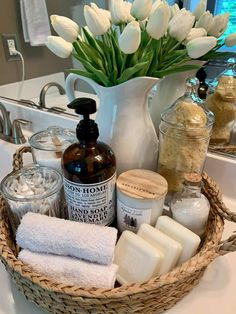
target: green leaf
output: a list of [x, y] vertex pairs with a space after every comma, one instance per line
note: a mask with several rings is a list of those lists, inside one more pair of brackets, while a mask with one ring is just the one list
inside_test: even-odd
[[226, 59], [231, 57], [235, 57], [235, 53], [233, 52], [223, 52], [211, 51], [209, 52], [205, 55], [200, 58], [200, 60], [207, 61], [217, 59], [226, 58]]
[[173, 73], [182, 72], [188, 71], [195, 70], [199, 69], [201, 66], [195, 65], [184, 65], [180, 66], [173, 66], [167, 69], [161, 70], [156, 71], [153, 73], [154, 77], [158, 77], [160, 78]]
[[76, 69], [70, 69], [66, 71], [68, 71], [68, 72], [83, 76], [91, 79], [101, 85], [102, 83], [102, 81], [101, 81], [92, 73]]
[[117, 67], [116, 58], [115, 51], [113, 45], [111, 45], [111, 52], [112, 56], [111, 57], [113, 65], [112, 80], [114, 83], [116, 80], [118, 75], [118, 71]]
[[185, 52], [184, 54], [179, 56], [176, 58], [172, 60], [170, 60], [166, 62], [162, 62], [161, 67], [163, 70], [168, 68], [172, 66], [176, 66], [184, 63], [188, 61], [191, 61], [191, 58], [187, 57], [187, 55]]
[[141, 40], [140, 49], [143, 50], [147, 45], [149, 41], [150, 37], [146, 30], [141, 30]]
[[84, 42], [80, 42], [81, 48], [86, 56], [88, 58], [85, 58], [91, 62], [89, 63], [93, 63], [97, 65], [101, 70], [105, 71], [104, 64], [104, 62], [100, 54], [92, 47], [88, 44]]
[[145, 62], [147, 63], [145, 67], [144, 65], [143, 67], [138, 74], [138, 76], [147, 76], [147, 75], [149, 68], [150, 67], [153, 60], [154, 54], [153, 50], [150, 50], [150, 51], [146, 53], [146, 55], [138, 62]]
[[115, 37], [114, 33], [111, 33], [111, 43], [114, 48], [115, 55], [117, 67], [118, 73], [119, 75], [121, 72], [121, 71], [123, 63], [123, 56], [119, 46], [118, 43], [116, 36]]
[[[88, 56], [87, 55], [79, 44], [79, 42], [77, 41], [73, 43], [73, 46], [77, 54], [78, 55], [84, 58], [84, 59], [88, 60]], [[76, 54], [74, 53], [71, 54], [75, 57]]]
[[103, 84], [103, 85], [107, 87], [112, 85], [108, 78], [101, 70], [97, 69], [92, 65], [88, 62], [86, 62], [82, 64], [85, 64], [87, 69], [89, 69], [89, 72], [93, 73]]
[[83, 27], [83, 32], [85, 37], [88, 42], [89, 46], [90, 45], [100, 53], [102, 57], [103, 56], [104, 58], [104, 54], [102, 50], [98, 44], [98, 40], [89, 34], [87, 30], [84, 28]]
[[172, 60], [172, 59], [177, 57], [183, 54], [183, 49], [179, 50], [176, 50], [169, 54], [164, 55], [163, 58], [164, 61]]
[[152, 76], [152, 74], [158, 67], [158, 63], [159, 65], [158, 59], [161, 47], [161, 40], [155, 40], [155, 38], [152, 42], [152, 57], [149, 58], [151, 58], [147, 74], [148, 76]]
[[118, 77], [117, 83], [120, 84], [130, 79], [138, 72], [144, 67], [148, 64], [148, 61], [140, 63], [139, 63], [132, 67], [125, 69], [119, 78]]
[[80, 56], [78, 55], [74, 55], [83, 65], [86, 70], [91, 73], [95, 75], [102, 83], [102, 85], [107, 86], [105, 87], [112, 86], [112, 84], [106, 75], [103, 71], [94, 67], [91, 63], [84, 59]]

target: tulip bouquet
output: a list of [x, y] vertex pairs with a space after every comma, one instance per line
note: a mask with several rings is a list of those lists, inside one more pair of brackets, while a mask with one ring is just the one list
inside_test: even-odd
[[59, 36], [49, 36], [46, 44], [49, 49], [60, 57], [65, 58], [72, 55], [82, 63], [84, 70], [70, 69], [69, 71], [89, 78], [106, 87], [117, 85], [137, 76], [162, 77], [172, 73], [195, 69], [199, 67], [188, 62], [193, 59], [208, 60], [228, 54], [216, 51], [224, 45], [231, 46], [236, 45], [236, 34], [231, 34], [225, 39], [223, 35], [227, 28], [229, 13], [214, 16], [206, 10], [207, 0], [201, 0], [193, 13], [185, 9], [180, 10], [177, 4], [169, 6], [166, 1], [156, 0], [134, 0], [132, 4], [122, 0], [110, 0], [109, 5], [110, 10], [101, 9], [94, 3], [84, 6], [84, 17], [88, 26], [81, 28], [69, 18], [55, 15], [51, 16], [52, 26]]

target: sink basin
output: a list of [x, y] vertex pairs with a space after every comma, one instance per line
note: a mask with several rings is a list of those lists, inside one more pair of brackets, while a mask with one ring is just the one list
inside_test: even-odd
[[[67, 116], [67, 117], [50, 112], [48, 112], [19, 105], [13, 102], [4, 100], [6, 101], [0, 100], [4, 105], [8, 111], [10, 111], [12, 120], [19, 118], [22, 118], [31, 121], [32, 123], [26, 126], [22, 126], [22, 130], [27, 140], [32, 134], [45, 129], [50, 126], [60, 126], [66, 128], [75, 129], [78, 122], [78, 118], [74, 116], [74, 117]], [[0, 181], [10, 172], [12, 171], [12, 157], [15, 151], [23, 145], [18, 145], [10, 143], [0, 140], [0, 152], [1, 150], [0, 159]], [[32, 162], [31, 154], [24, 154], [24, 163]]]
[[[205, 170], [214, 180], [218, 185], [222, 194], [225, 205], [232, 211], [236, 213], [236, 158], [232, 158], [219, 155], [211, 153], [208, 153], [205, 165]], [[224, 231], [223, 235], [223, 239], [228, 238], [236, 230], [235, 223], [230, 222], [226, 222]]]

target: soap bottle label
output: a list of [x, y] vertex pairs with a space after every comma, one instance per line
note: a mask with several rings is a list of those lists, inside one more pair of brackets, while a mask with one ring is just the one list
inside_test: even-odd
[[118, 228], [120, 232], [123, 232], [124, 230], [128, 230], [132, 231], [136, 233], [138, 230], [141, 224], [145, 223], [150, 224], [151, 220], [151, 217], [152, 209], [138, 209], [127, 206], [123, 203], [121, 201], [117, 200], [117, 218]]
[[73, 182], [68, 180], [64, 177], [64, 191], [67, 205], [68, 209], [69, 219], [75, 221], [105, 225], [108, 225], [112, 223], [115, 217], [115, 192], [116, 172], [112, 177], [105, 181], [93, 184], [82, 184]]

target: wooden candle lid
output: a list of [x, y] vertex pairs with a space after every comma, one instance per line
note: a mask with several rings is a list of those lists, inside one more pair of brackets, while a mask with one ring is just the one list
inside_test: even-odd
[[159, 174], [152, 171], [140, 169], [134, 169], [125, 172], [120, 175], [117, 180], [117, 187], [120, 191], [129, 196], [138, 199], [159, 199], [166, 195], [168, 188], [168, 184], [165, 178]]

